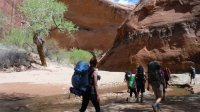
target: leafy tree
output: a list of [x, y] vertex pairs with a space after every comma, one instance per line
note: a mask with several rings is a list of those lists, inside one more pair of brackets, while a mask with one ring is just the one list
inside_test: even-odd
[[67, 21], [64, 17], [64, 13], [68, 10], [66, 5], [60, 2], [58, 2], [55, 0], [25, 0], [18, 6], [19, 10], [24, 16], [30, 24], [27, 30], [29, 32], [33, 34], [33, 40], [37, 47], [38, 53], [40, 57], [42, 65], [45, 66], [47, 65], [46, 62], [43, 50], [45, 39], [44, 37], [48, 36], [49, 32], [57, 29], [62, 32], [67, 32], [67, 34], [70, 34], [77, 30], [79, 28], [76, 28], [74, 24], [70, 21]]

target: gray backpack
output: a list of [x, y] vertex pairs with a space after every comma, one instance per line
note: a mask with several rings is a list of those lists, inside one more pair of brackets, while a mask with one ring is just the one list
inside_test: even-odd
[[159, 84], [164, 84], [164, 76], [162, 75], [161, 68], [160, 64], [156, 61], [151, 61], [148, 65], [148, 79], [149, 83], [153, 86], [159, 87], [161, 85]]

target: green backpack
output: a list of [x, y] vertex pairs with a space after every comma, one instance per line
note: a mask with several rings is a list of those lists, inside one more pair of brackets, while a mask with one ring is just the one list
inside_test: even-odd
[[135, 76], [131, 75], [129, 81], [129, 87], [133, 88], [133, 84], [135, 83]]

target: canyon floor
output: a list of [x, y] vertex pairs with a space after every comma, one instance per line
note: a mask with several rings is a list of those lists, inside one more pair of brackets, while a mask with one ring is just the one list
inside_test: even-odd
[[[73, 95], [69, 93], [69, 88], [71, 85], [71, 77], [73, 73], [73, 66], [67, 65], [61, 65], [50, 63], [48, 67], [44, 67], [36, 66], [30, 70], [19, 72], [0, 72], [0, 112], [77, 112], [81, 105], [81, 98]], [[101, 79], [99, 82], [101, 102], [101, 110], [104, 112], [152, 112], [151, 104], [154, 102], [154, 97], [152, 91], [146, 91], [145, 94], [144, 103], [135, 103], [135, 99], [127, 102], [126, 99], [129, 95], [127, 92], [126, 84], [124, 81], [124, 72], [115, 72], [103, 71], [99, 70], [99, 75], [101, 75]], [[183, 73], [181, 74], [172, 74], [172, 77], [170, 81], [171, 86], [167, 89], [167, 100], [162, 102], [161, 106], [163, 112], [200, 112], [200, 106], [199, 108], [200, 98], [200, 75], [197, 75], [196, 80], [196, 85], [188, 85], [189, 77], [187, 73]], [[88, 112], [92, 112], [95, 110], [90, 103], [87, 110]]]

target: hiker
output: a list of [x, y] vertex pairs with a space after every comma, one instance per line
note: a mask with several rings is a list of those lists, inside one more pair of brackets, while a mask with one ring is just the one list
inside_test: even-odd
[[165, 82], [164, 78], [161, 72], [161, 68], [160, 64], [156, 61], [151, 61], [148, 65], [148, 81], [147, 90], [149, 90], [149, 85], [151, 85], [154, 92], [154, 94], [156, 98], [156, 102], [152, 105], [153, 109], [154, 112], [159, 112], [160, 110], [160, 103], [164, 95]]
[[136, 73], [136, 77], [135, 75], [136, 79], [137, 91], [137, 101], [135, 102], [139, 102], [139, 95], [141, 92], [141, 97], [140, 101], [142, 104], [143, 100], [143, 94], [145, 91], [145, 85], [146, 79], [144, 71], [144, 69], [140, 64], [137, 68]]
[[190, 83], [191, 85], [193, 79], [194, 82], [194, 86], [195, 84], [195, 79], [196, 71], [194, 67], [192, 66], [190, 66], [189, 74], [190, 76]]
[[171, 76], [171, 72], [169, 68], [166, 67], [162, 69], [162, 74], [164, 75], [165, 81], [165, 87], [166, 89], [169, 84], [169, 82], [167, 81], [169, 81]]
[[[128, 91], [130, 94], [130, 98], [132, 98], [132, 94], [134, 93], [136, 99], [137, 97], [136, 86], [135, 77], [130, 71], [126, 71], [128, 72], [125, 72], [125, 80], [127, 84], [128, 90]], [[127, 100], [128, 102], [128, 97]]]
[[86, 109], [88, 105], [89, 101], [90, 100], [91, 100], [93, 105], [95, 108], [96, 112], [100, 112], [100, 99], [98, 89], [97, 80], [98, 82], [97, 72], [96, 68], [95, 68], [97, 64], [97, 60], [94, 56], [90, 61], [89, 76], [90, 83], [90, 87], [89, 88], [85, 94], [83, 94], [82, 99], [82, 105], [80, 111], [81, 112], [85, 112]]

